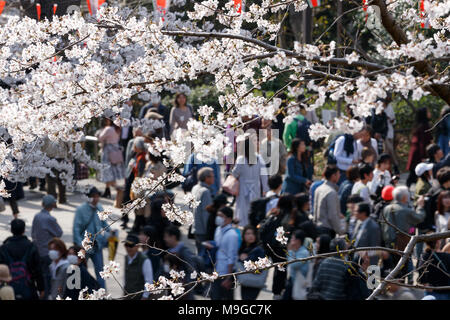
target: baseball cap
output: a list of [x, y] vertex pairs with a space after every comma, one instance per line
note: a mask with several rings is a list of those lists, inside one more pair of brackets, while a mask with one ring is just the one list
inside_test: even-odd
[[393, 193], [394, 187], [392, 185], [388, 185], [383, 188], [381, 193], [382, 199], [386, 201], [390, 201], [393, 200]]
[[99, 190], [95, 187], [92, 187], [87, 195], [88, 197], [92, 197], [95, 194], [101, 195], [99, 194], [101, 194]]
[[42, 204], [44, 208], [47, 207], [49, 207], [55, 204], [56, 204], [56, 200], [54, 196], [50, 195], [45, 195], [42, 199]]
[[432, 163], [421, 163], [416, 166], [415, 171], [416, 174], [419, 178], [421, 176], [426, 172], [433, 169], [434, 164]]

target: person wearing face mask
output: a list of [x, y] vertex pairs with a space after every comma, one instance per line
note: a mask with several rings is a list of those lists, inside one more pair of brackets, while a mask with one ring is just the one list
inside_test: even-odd
[[[238, 235], [232, 227], [233, 215], [233, 211], [230, 207], [225, 206], [218, 211], [216, 221], [217, 228], [215, 234], [214, 240], [217, 246], [216, 259], [216, 270], [220, 276], [221, 275], [232, 273], [235, 265], [238, 259], [239, 242]], [[228, 277], [214, 281], [211, 288], [211, 300], [233, 300], [233, 280], [232, 276], [228, 276]]]
[[41, 267], [44, 279], [45, 291], [44, 299], [48, 298], [50, 286], [50, 272], [49, 267], [51, 260], [48, 255], [48, 245], [49, 241], [56, 237], [57, 238], [61, 238], [63, 232], [55, 217], [51, 216], [51, 211], [56, 208], [56, 198], [52, 195], [47, 195], [43, 197], [42, 202], [43, 209], [37, 214], [35, 216], [33, 220], [31, 233], [33, 241], [37, 246], [41, 261]]
[[[66, 287], [64, 293], [64, 299], [69, 298], [73, 300], [78, 300], [80, 291], [87, 287], [88, 289], [87, 293], [91, 294], [95, 290], [100, 289], [100, 286], [93, 276], [88, 272], [86, 260], [78, 257], [78, 253], [82, 248], [79, 246], [73, 246], [68, 249], [67, 260], [70, 264], [67, 270], [68, 275], [67, 276]], [[79, 283], [78, 281], [75, 277], [79, 277]]]
[[49, 251], [49, 256], [52, 261], [50, 265], [51, 281], [50, 285], [49, 300], [55, 300], [58, 296], [63, 297], [66, 286], [67, 272], [67, 268], [69, 267], [69, 263], [67, 260], [67, 250], [66, 246], [62, 240], [58, 238], [55, 238], [50, 241], [48, 245]]
[[[103, 269], [103, 248], [107, 247], [107, 240], [109, 236], [109, 232], [110, 230], [107, 221], [101, 221], [97, 213], [104, 210], [100, 203], [99, 205], [100, 193], [97, 188], [93, 187], [88, 194], [88, 201], [79, 206], [76, 210], [73, 225], [73, 240], [75, 245], [81, 246], [86, 231], [92, 235], [96, 235], [93, 248], [88, 251], [86, 256], [91, 259], [94, 265], [97, 280], [102, 288], [105, 288], [105, 282], [100, 275], [100, 273]], [[100, 234], [102, 230], [106, 231], [104, 235]]]
[[[139, 236], [129, 233], [125, 241], [125, 247], [127, 254], [125, 258], [124, 290], [125, 290], [124, 294], [128, 300], [147, 300], [149, 296], [150, 292], [146, 291], [145, 288], [145, 283], [153, 283], [153, 271], [151, 262], [143, 253], [139, 252]], [[141, 291], [145, 290], [144, 293], [132, 294]]]

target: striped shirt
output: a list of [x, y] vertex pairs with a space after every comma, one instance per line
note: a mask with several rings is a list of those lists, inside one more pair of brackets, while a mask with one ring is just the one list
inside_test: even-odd
[[325, 300], [343, 300], [347, 298], [346, 291], [346, 281], [348, 273], [348, 266], [344, 264], [344, 260], [336, 258], [326, 258], [320, 265], [313, 283], [312, 287], [313, 291], [318, 291]]

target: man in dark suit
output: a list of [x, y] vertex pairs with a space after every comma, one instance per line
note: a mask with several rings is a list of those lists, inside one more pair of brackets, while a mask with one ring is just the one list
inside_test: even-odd
[[[352, 236], [352, 240], [354, 240], [354, 247], [373, 247], [381, 245], [381, 230], [379, 224], [374, 220], [370, 217], [371, 209], [370, 204], [363, 202], [356, 205], [356, 217], [358, 221]], [[370, 259], [370, 264], [376, 265], [378, 261], [378, 257], [375, 250], [367, 252]], [[354, 257], [361, 257], [365, 254], [362, 252], [357, 252]]]

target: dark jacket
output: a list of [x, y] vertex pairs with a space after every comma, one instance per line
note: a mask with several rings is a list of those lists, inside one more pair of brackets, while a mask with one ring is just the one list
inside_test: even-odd
[[295, 194], [302, 192], [306, 190], [305, 184], [307, 180], [311, 180], [312, 178], [313, 170], [312, 165], [305, 165], [301, 162], [294, 156], [290, 156], [287, 161], [286, 176], [282, 186], [282, 193], [286, 193]]
[[242, 245], [238, 252], [240, 256], [240, 254], [244, 253], [248, 254], [248, 258], [243, 261], [257, 261], [260, 256], [261, 258], [265, 257], [265, 254], [264, 249], [260, 245], [256, 244], [248, 247], [243, 247]]
[[[71, 289], [68, 288], [66, 283], [65, 293], [64, 294], [64, 299], [68, 297], [72, 299], [73, 300], [78, 300], [79, 295], [80, 291], [86, 288], [87, 286], [88, 290], [87, 293], [91, 294], [94, 290], [98, 290], [100, 289], [100, 285], [98, 283], [95, 278], [90, 275], [85, 265], [81, 264], [80, 266], [79, 264], [80, 276], [80, 289], [75, 288]], [[75, 273], [74, 269], [69, 275], [68, 273], [68, 279]]]
[[[13, 236], [6, 239], [3, 244], [0, 248], [0, 264], [8, 264], [4, 252], [5, 249], [9, 255], [14, 261], [18, 261], [22, 259], [30, 246], [31, 246], [31, 250], [28, 258], [26, 262], [27, 267], [29, 272], [31, 276], [31, 283], [30, 285], [34, 291], [42, 291], [44, 290], [44, 281], [41, 269], [40, 263], [40, 259], [38, 251], [36, 247], [24, 234], [20, 236]], [[36, 293], [34, 299], [38, 299], [38, 294]]]
[[345, 213], [347, 210], [347, 200], [350, 195], [351, 195], [354, 182], [353, 182], [349, 180], [345, 180], [339, 187], [338, 195], [340, 200], [340, 208], [342, 213]]
[[[450, 286], [450, 277], [444, 273], [450, 274], [450, 254], [442, 252], [435, 252], [428, 250], [422, 256], [419, 267], [419, 274], [420, 283], [435, 287], [440, 286]], [[449, 294], [450, 290], [439, 290], [438, 293], [445, 293]], [[429, 264], [423, 268], [421, 267], [425, 264]], [[437, 265], [439, 269], [435, 267]]]

